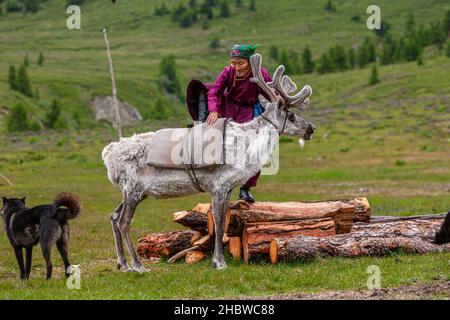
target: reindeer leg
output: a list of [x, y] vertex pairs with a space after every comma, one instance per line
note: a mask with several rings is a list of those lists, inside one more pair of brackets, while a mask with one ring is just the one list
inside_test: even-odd
[[123, 201], [110, 216], [111, 223], [113, 231], [114, 238], [118, 261], [117, 262], [117, 268], [118, 270], [122, 269], [125, 272], [129, 270], [127, 263], [122, 240], [122, 236], [118, 226], [118, 222], [121, 215], [123, 211]]
[[225, 269], [227, 266], [224, 258], [223, 247], [223, 239], [225, 222], [226, 210], [228, 205], [228, 201], [231, 195], [231, 191], [227, 188], [221, 187], [221, 188], [213, 192], [212, 197], [213, 213], [214, 217], [215, 239], [215, 246], [213, 258], [212, 263], [212, 267], [218, 270]]
[[132, 264], [131, 271], [141, 272], [145, 272], [147, 271], [141, 262], [133, 246], [129, 233], [130, 229], [131, 221], [134, 215], [136, 209], [141, 200], [140, 198], [136, 197], [126, 197], [124, 200], [124, 205], [121, 217], [120, 216], [119, 227], [120, 231], [123, 237], [129, 253], [132, 259]]

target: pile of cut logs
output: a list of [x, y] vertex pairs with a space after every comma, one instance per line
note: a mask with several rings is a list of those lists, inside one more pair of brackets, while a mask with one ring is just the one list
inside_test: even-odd
[[[415, 253], [450, 251], [450, 245], [437, 245], [433, 243], [435, 233], [443, 221], [445, 214], [437, 214], [405, 217], [375, 216], [371, 217], [371, 209], [366, 198], [349, 199], [308, 202], [257, 202], [252, 204], [242, 201], [230, 203], [226, 215], [225, 234], [223, 240], [234, 259], [243, 259], [246, 263], [258, 260], [266, 260], [275, 263], [282, 261], [304, 261], [313, 259], [318, 256], [326, 257], [331, 256], [354, 257], [367, 255], [372, 256], [382, 256], [390, 252], [398, 250]], [[189, 228], [168, 233], [153, 233], [139, 239], [138, 254], [145, 259], [167, 257], [169, 264], [185, 256], [186, 263], [192, 264], [200, 261], [213, 252], [214, 246], [214, 220], [210, 203], [200, 203], [191, 210], [173, 213], [173, 221]]]

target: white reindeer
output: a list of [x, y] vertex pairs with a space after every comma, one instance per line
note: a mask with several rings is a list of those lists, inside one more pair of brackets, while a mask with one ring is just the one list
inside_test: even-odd
[[[271, 83], [265, 83], [261, 71], [261, 62], [262, 58], [258, 53], [249, 58], [253, 74], [252, 82], [256, 83], [269, 96], [270, 102], [260, 95], [260, 100], [265, 110], [262, 115], [249, 122], [240, 124], [233, 121], [226, 122], [226, 137], [244, 137], [249, 142], [243, 157], [254, 159], [256, 154], [260, 155], [254, 163], [231, 163], [219, 164], [211, 168], [200, 168], [195, 170], [198, 186], [212, 195], [212, 209], [214, 217], [215, 237], [215, 246], [212, 264], [214, 270], [227, 268], [223, 253], [223, 238], [226, 209], [233, 189], [241, 185], [254, 175], [269, 161], [275, 145], [270, 143], [271, 136], [285, 134], [309, 140], [315, 131], [315, 126], [292, 112], [290, 108], [300, 109], [308, 104], [312, 89], [306, 85], [300, 92], [293, 96], [288, 94], [297, 90], [295, 83], [287, 76], [282, 77], [284, 66], [278, 66]], [[153, 152], [145, 146], [154, 133], [144, 133], [127, 138], [123, 138], [106, 146], [101, 154], [111, 183], [118, 185], [123, 195], [123, 201], [110, 216], [118, 259], [117, 268], [125, 271], [129, 271], [123, 247], [124, 240], [132, 260], [131, 271], [146, 272], [134, 249], [129, 232], [132, 219], [138, 204], [147, 197], [162, 198], [179, 197], [199, 193], [198, 187], [192, 183], [189, 171], [182, 169], [160, 168], [149, 165], [146, 160], [147, 154]]]

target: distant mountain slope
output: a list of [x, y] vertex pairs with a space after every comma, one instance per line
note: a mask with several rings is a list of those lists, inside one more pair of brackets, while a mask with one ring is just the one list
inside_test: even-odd
[[[0, 17], [0, 130], [4, 130], [2, 124], [5, 116], [18, 101], [24, 102], [32, 118], [41, 121], [49, 109], [52, 99], [57, 98], [61, 100], [64, 115], [70, 125], [80, 121], [86, 127], [94, 124], [89, 104], [94, 97], [109, 95], [111, 89], [105, 50], [101, 29], [106, 26], [110, 38], [119, 98], [137, 107], [144, 118], [167, 117], [187, 118], [187, 114], [182, 103], [162, 92], [158, 86], [159, 63], [162, 56], [175, 55], [182, 88], [186, 88], [189, 79], [196, 78], [205, 81], [213, 81], [218, 72], [228, 63], [228, 50], [234, 43], [245, 42], [258, 43], [266, 65], [273, 72], [275, 62], [268, 59], [270, 46], [274, 45], [294, 50], [300, 53], [307, 44], [316, 58], [331, 46], [339, 43], [347, 47], [358, 44], [367, 36], [373, 37], [373, 32], [366, 28], [366, 9], [370, 1], [332, 1], [337, 10], [333, 14], [324, 10], [325, 1], [256, 0], [256, 11], [249, 11], [249, 1], [243, 1], [245, 7], [235, 8], [235, 1], [229, 1], [232, 15], [228, 18], [213, 18], [208, 30], [203, 30], [200, 21], [188, 28], [181, 28], [167, 15], [159, 17], [154, 15], [155, 5], [160, 5], [163, 1], [135, 0], [131, 1], [119, 0], [114, 4], [108, 1], [87, 1], [81, 8], [81, 30], [67, 30], [66, 25], [66, 0], [48, 0], [36, 14], [9, 13]], [[312, 81], [315, 89], [313, 101], [320, 102], [320, 106], [335, 105], [343, 101], [363, 103], [366, 99], [395, 98], [402, 92], [409, 92], [415, 95], [449, 94], [448, 75], [441, 73], [444, 67], [448, 68], [448, 60], [436, 58], [433, 49], [425, 57], [425, 79], [419, 80], [410, 74], [418, 73], [415, 64], [395, 65], [381, 68], [382, 84], [391, 83], [384, 88], [385, 95], [372, 88], [364, 89], [359, 87], [368, 80], [368, 69], [321, 76], [315, 74], [296, 77], [300, 85]], [[382, 11], [382, 18], [390, 22], [394, 35], [404, 32], [406, 17], [413, 11], [417, 24], [430, 22], [442, 18], [443, 13], [450, 8], [448, 1], [407, 0], [395, 1], [378, 1]], [[28, 70], [33, 90], [38, 90], [39, 99], [26, 97], [9, 89], [7, 78], [9, 65], [15, 65], [17, 69], [28, 53], [30, 64]], [[220, 47], [214, 51], [208, 47], [213, 37], [220, 38]], [[37, 66], [39, 52], [43, 53], [45, 58], [43, 66]], [[181, 1], [164, 1], [170, 9]], [[442, 74], [442, 83], [438, 82], [435, 73]], [[215, 17], [219, 16], [219, 5], [214, 10]], [[383, 76], [385, 68], [390, 77]]]

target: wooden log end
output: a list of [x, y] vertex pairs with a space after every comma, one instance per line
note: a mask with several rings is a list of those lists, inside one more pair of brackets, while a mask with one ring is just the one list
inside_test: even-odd
[[177, 223], [178, 222], [184, 219], [189, 213], [188, 211], [180, 211], [173, 213], [173, 222]]
[[270, 259], [272, 264], [274, 264], [278, 263], [278, 241], [277, 239], [273, 239], [270, 243], [269, 252]]
[[242, 234], [242, 247], [243, 259], [246, 264], [248, 264], [249, 260], [248, 251], [248, 244], [247, 246], [248, 240], [248, 235], [247, 230], [245, 227]]
[[195, 246], [201, 246], [205, 247], [208, 246], [211, 240], [211, 236], [210, 235], [206, 235], [195, 242], [192, 244]]
[[239, 237], [230, 237], [229, 240], [229, 249], [230, 253], [235, 260], [239, 260], [241, 259], [242, 249], [241, 238]]
[[191, 210], [194, 211], [206, 214], [211, 210], [211, 203], [199, 203]]
[[207, 223], [208, 235], [211, 236], [214, 234], [214, 217], [212, 212], [210, 209], [207, 214]]
[[193, 250], [195, 251], [190, 251], [186, 254], [185, 261], [188, 265], [191, 265], [197, 263], [201, 261], [206, 257], [205, 253], [199, 250]]

